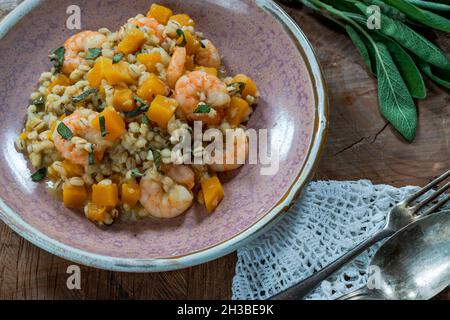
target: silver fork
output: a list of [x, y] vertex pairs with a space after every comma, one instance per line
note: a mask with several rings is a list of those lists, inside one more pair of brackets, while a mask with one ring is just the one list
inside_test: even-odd
[[450, 170], [449, 170], [416, 193], [403, 201], [394, 206], [388, 215], [385, 226], [371, 237], [343, 256], [323, 269], [306, 279], [290, 288], [271, 298], [271, 300], [294, 300], [303, 298], [331, 275], [374, 244], [393, 235], [398, 231], [417, 220], [434, 212], [450, 201], [450, 195], [446, 195], [430, 208], [426, 209], [423, 208], [433, 202], [450, 188], [450, 181], [443, 186], [419, 202], [415, 201], [447, 179], [450, 175]]

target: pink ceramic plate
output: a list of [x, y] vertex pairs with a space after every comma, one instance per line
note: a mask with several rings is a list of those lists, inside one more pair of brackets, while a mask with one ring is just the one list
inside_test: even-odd
[[[218, 46], [230, 74], [245, 73], [252, 77], [259, 86], [262, 98], [249, 126], [256, 129], [269, 129], [269, 145], [280, 154], [280, 171], [274, 176], [260, 176], [261, 165], [246, 165], [238, 172], [225, 177], [226, 198], [213, 215], [207, 215], [200, 206], [196, 206], [180, 218], [169, 221], [148, 220], [137, 223], [118, 223], [107, 229], [98, 228], [79, 213], [68, 210], [46, 193], [44, 185], [31, 183], [29, 166], [23, 155], [15, 152], [14, 141], [23, 124], [29, 96], [41, 73], [50, 68], [47, 55], [75, 31], [66, 29], [66, 8], [74, 2], [70, 0], [26, 0], [0, 24], [0, 119], [0, 176], [3, 182], [0, 191], [0, 218], [19, 234], [38, 246], [54, 254], [82, 264], [112, 270], [132, 272], [162, 271], [182, 268], [206, 262], [232, 252], [245, 241], [261, 232], [284, 213], [296, 198], [312, 173], [324, 142], [327, 123], [327, 105], [325, 87], [318, 63], [309, 43], [297, 25], [271, 0], [227, 0], [157, 1], [179, 12], [186, 12], [192, 16], [200, 30]], [[122, 1], [78, 0], [78, 4], [82, 9], [82, 28], [96, 30], [102, 26], [115, 30], [130, 17], [146, 12], [152, 2], [145, 0]]]

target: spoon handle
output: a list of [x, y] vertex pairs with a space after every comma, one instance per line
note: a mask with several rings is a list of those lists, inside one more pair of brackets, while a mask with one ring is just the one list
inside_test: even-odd
[[343, 296], [337, 299], [338, 300], [381, 300], [383, 299], [382, 295], [378, 295], [378, 292], [373, 290], [368, 289], [368, 288], [369, 287], [365, 286], [361, 288]]
[[302, 299], [309, 293], [318, 286], [321, 282], [325, 280], [338, 270], [374, 244], [393, 235], [394, 232], [388, 229], [383, 229], [353, 249], [337, 260], [308, 278], [279, 294], [272, 297], [271, 300], [297, 300]]

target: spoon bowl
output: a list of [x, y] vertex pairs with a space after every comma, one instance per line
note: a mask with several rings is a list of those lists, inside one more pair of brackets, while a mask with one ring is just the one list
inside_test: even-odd
[[450, 211], [443, 211], [421, 219], [404, 228], [388, 240], [378, 251], [371, 261], [371, 274], [367, 286], [339, 299], [344, 300], [384, 299], [391, 300], [424, 300], [431, 299], [450, 285]]

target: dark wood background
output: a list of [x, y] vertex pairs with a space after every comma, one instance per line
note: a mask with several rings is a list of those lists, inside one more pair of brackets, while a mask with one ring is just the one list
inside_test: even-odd
[[[303, 10], [285, 7], [302, 28], [317, 52], [329, 87], [330, 101], [330, 128], [328, 142], [315, 179], [329, 179], [346, 180], [369, 179], [376, 183], [390, 184], [395, 186], [414, 185], [423, 185], [433, 177], [450, 167], [450, 97], [448, 92], [427, 81], [428, 98], [419, 102], [420, 124], [416, 140], [411, 144], [405, 142], [385, 123], [378, 110], [375, 78], [369, 75], [350, 40], [332, 24]], [[233, 254], [213, 262], [181, 271], [155, 274], [127, 274], [82, 267], [82, 290], [70, 292], [66, 287], [66, 269], [71, 263], [41, 250], [18, 236], [0, 221], [0, 299], [227, 299], [231, 298], [231, 283], [234, 273], [236, 256]], [[450, 50], [449, 35], [439, 34], [437, 40], [447, 54]], [[450, 290], [439, 295], [440, 300], [450, 298]], [[0, 11], [0, 18], [5, 14]]]

